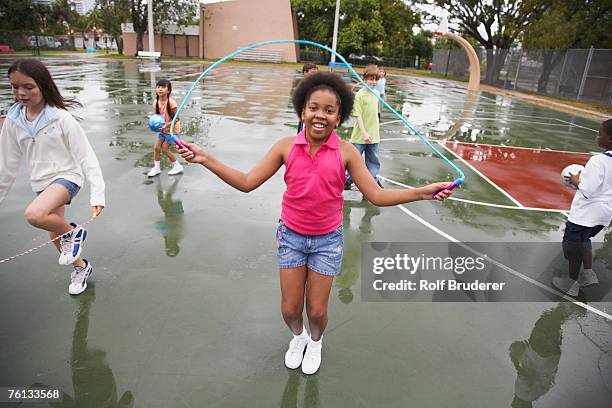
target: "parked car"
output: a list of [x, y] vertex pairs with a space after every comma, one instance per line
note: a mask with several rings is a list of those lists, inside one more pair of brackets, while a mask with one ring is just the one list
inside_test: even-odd
[[62, 43], [52, 36], [30, 36], [28, 39], [28, 43], [30, 47], [40, 47], [57, 49], [62, 48]]

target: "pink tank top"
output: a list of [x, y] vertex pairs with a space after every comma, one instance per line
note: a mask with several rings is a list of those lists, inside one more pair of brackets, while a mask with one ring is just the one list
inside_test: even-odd
[[305, 130], [298, 133], [285, 164], [286, 169], [284, 178], [287, 188], [283, 196], [281, 216], [282, 221], [290, 228], [304, 235], [321, 235], [333, 231], [342, 225], [343, 191], [345, 180], [345, 168], [340, 149], [340, 140], [334, 130], [326, 142], [320, 146], [314, 158], [309, 153], [310, 147], [305, 137]]

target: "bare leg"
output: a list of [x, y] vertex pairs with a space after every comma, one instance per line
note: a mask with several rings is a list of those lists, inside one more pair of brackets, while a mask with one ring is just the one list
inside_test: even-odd
[[[64, 209], [65, 203], [69, 201], [70, 195], [64, 186], [57, 184], [51, 184], [29, 204], [25, 211], [26, 220], [32, 225], [38, 228], [48, 231], [52, 239], [73, 229], [66, 221], [64, 217]], [[73, 264], [79, 266], [84, 266], [83, 260], [79, 257]], [[59, 240], [53, 243], [60, 252], [60, 245]]]
[[[26, 220], [33, 226], [58, 234], [63, 234], [73, 229], [65, 220], [63, 216], [63, 209], [65, 203], [69, 201], [70, 197], [66, 188], [58, 184], [51, 184], [29, 204], [25, 211]], [[55, 212], [60, 207], [62, 208], [62, 212]]]
[[[82, 257], [79, 256], [72, 264], [72, 265], [81, 267], [85, 267], [85, 263], [82, 258]], [[55, 213], [63, 219], [64, 219], [64, 216], [65, 206], [60, 206], [62, 207], [59, 207], [53, 211]], [[55, 240], [53, 242], [59, 253], [60, 251], [61, 254], [60, 241], [60, 240]], [[61, 234], [57, 234], [53, 232], [49, 232], [50, 239], [54, 239], [56, 238]]]
[[156, 141], [154, 148], [154, 160], [156, 161], [160, 161], [161, 157], [161, 151], [163, 140], [159, 138]]
[[589, 248], [585, 248], [584, 252], [583, 261], [583, 265], [584, 269], [592, 269], [592, 247], [587, 247]]
[[333, 276], [322, 275], [308, 268], [306, 288], [306, 308], [312, 340], [316, 341], [320, 340], [328, 322], [328, 315], [327, 313], [329, 296], [333, 281]]
[[280, 269], [281, 303], [281, 311], [285, 322], [289, 328], [294, 334], [298, 335], [302, 333], [303, 325], [303, 320], [304, 296], [306, 281], [307, 269], [305, 265], [300, 267], [294, 268]]
[[168, 144], [164, 142], [162, 145], [162, 149], [164, 153], [165, 153], [172, 163], [176, 162], [176, 158], [172, 152], [170, 151], [169, 146]]

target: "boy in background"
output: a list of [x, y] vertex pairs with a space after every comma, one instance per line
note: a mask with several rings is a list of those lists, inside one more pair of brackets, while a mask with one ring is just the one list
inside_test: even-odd
[[[318, 67], [317, 65], [311, 62], [307, 62], [303, 65], [302, 72], [304, 78], [305, 78], [311, 75], [319, 72]], [[303, 129], [303, 122], [300, 120], [298, 124], [297, 133], [300, 133]]]
[[[356, 94], [352, 114], [355, 118], [355, 122], [350, 141], [365, 158], [365, 163], [367, 168], [380, 187], [383, 187], [377, 176], [380, 169], [379, 148], [380, 139], [379, 128], [379, 103], [378, 99], [379, 93], [375, 88], [380, 75], [377, 65], [366, 65], [363, 77], [367, 85], [372, 89], [374, 93], [364, 87], [359, 90]], [[347, 174], [344, 190], [350, 190], [352, 183], [351, 176]]]

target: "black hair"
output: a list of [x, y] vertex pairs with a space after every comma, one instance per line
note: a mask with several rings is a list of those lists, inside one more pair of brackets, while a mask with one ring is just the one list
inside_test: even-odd
[[604, 131], [610, 140], [612, 140], [612, 119], [609, 119], [605, 121], [600, 125], [603, 127]]
[[341, 123], [347, 120], [350, 116], [353, 108], [354, 96], [350, 88], [340, 75], [328, 72], [318, 72], [301, 80], [294, 92], [292, 98], [294, 109], [298, 117], [301, 117], [304, 107], [312, 93], [318, 90], [325, 89], [334, 93], [337, 98], [340, 110], [339, 114]]
[[62, 96], [57, 87], [50, 73], [45, 65], [38, 60], [30, 58], [26, 58], [17, 60], [10, 65], [8, 72], [9, 77], [14, 72], [19, 72], [32, 78], [36, 83], [41, 93], [46, 104], [61, 109], [73, 108], [83, 106], [75, 98]]
[[[160, 86], [165, 87], [168, 89], [168, 97], [166, 105], [166, 109], [165, 112], [167, 112], [171, 120], [172, 119], [174, 118], [174, 112], [171, 111], [170, 104], [170, 95], [172, 91], [172, 86], [170, 81], [166, 79], [161, 79], [157, 81], [156, 86]], [[159, 95], [156, 94], [156, 98], [155, 111], [156, 114], [159, 114]]]

